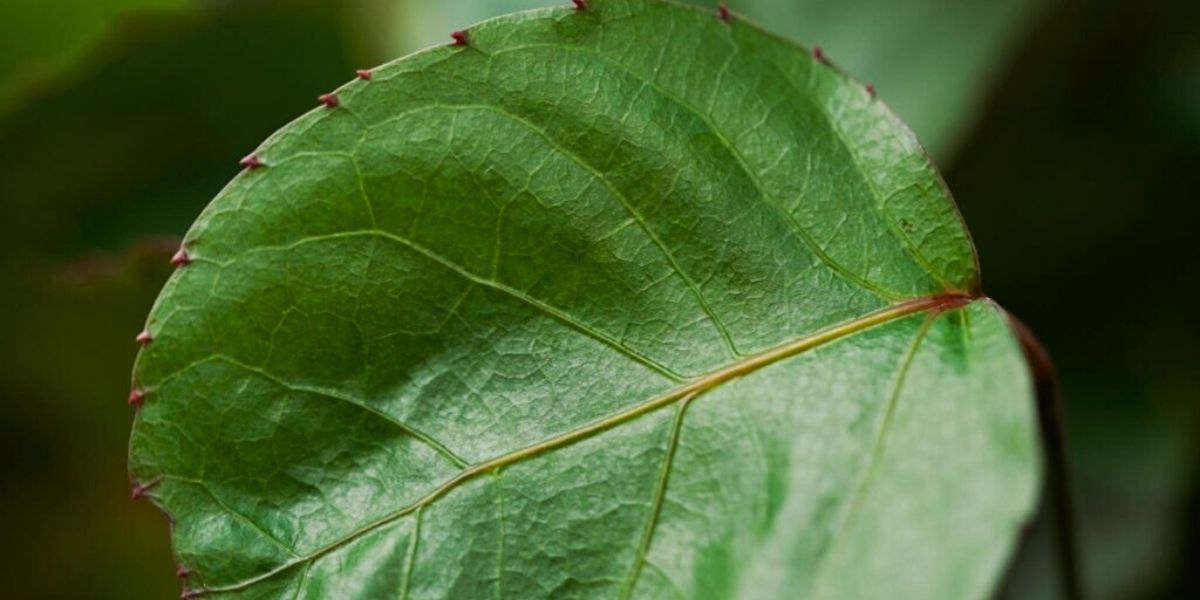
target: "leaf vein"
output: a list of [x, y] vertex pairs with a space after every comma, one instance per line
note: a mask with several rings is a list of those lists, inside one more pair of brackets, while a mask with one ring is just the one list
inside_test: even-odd
[[[830, 559], [840, 548], [839, 542], [845, 538], [836, 534], [846, 529], [860, 512], [883, 454], [885, 439], [891, 428], [897, 404], [911, 365], [919, 347], [938, 315], [934, 311], [926, 319], [915, 335], [902, 359], [886, 405], [883, 417], [869, 453], [867, 463], [854, 487], [849, 505], [841, 519], [837, 522], [830, 534], [833, 541], [820, 548], [814, 560], [814, 580], [813, 589], [818, 591], [824, 580], [823, 575], [828, 572], [825, 567]], [[820, 593], [814, 593], [813, 597], [821, 597]]]
[[442, 108], [452, 108], [460, 110], [484, 110], [507, 118], [529, 129], [538, 135], [560, 154], [566, 157], [589, 173], [609, 191], [627, 213], [633, 218], [649, 239], [653, 242], [676, 275], [684, 282], [700, 307], [717, 329], [732, 357], [741, 356], [727, 327], [719, 317], [706, 299], [697, 283], [682, 268], [674, 255], [662, 240], [650, 227], [646, 219], [635, 208], [627, 196], [617, 188], [594, 167], [575, 152], [565, 147], [541, 127], [522, 116], [499, 106], [487, 104], [474, 105], [441, 105]]
[[449, 462], [460, 468], [465, 468], [470, 464], [439, 441], [389, 414], [367, 404], [332, 390], [296, 384], [290, 382], [262, 368], [247, 364], [227, 355], [217, 353], [192, 362], [163, 377], [150, 391], [156, 389], [173, 379], [203, 364], [216, 361], [222, 362], [234, 367], [257, 374], [284, 388], [294, 391], [341, 401], [360, 409], [393, 425], [411, 437], [428, 446]]
[[285, 245], [264, 245], [250, 248], [234, 259], [224, 261], [201, 257], [193, 257], [194, 262], [208, 261], [225, 267], [247, 254], [294, 249], [307, 244], [337, 239], [373, 236], [390, 240], [408, 248], [414, 252], [444, 267], [469, 281], [500, 292], [532, 307], [585, 335], [610, 347], [637, 362], [676, 382], [683, 382], [687, 377], [578, 319], [560, 309], [500, 282], [481, 277], [452, 261], [406, 238], [385, 230], [371, 229], [361, 229], [304, 237]]
[[225, 512], [236, 519], [244, 523], [274, 545], [284, 550], [294, 557], [300, 557], [299, 553], [269, 532], [262, 526], [239, 511], [231, 507], [218, 496], [205, 481], [176, 475], [164, 474], [160, 479], [178, 481], [195, 485], [201, 489]]
[[660, 515], [686, 410], [692, 401], [698, 396], [699, 392], [695, 392], [682, 400], [679, 404], [669, 432], [667, 446], [651, 503], [651, 507], [625, 588], [623, 598], [627, 600], [631, 598], [647, 556]]
[[407, 600], [411, 584], [412, 575], [412, 571], [415, 566], [416, 556], [421, 533], [421, 527], [423, 510], [419, 508], [415, 511], [414, 520], [414, 528], [412, 534], [412, 539], [407, 553], [406, 560], [405, 573], [401, 590], [401, 600]]
[[[757, 171], [750, 166], [741, 152], [707, 114], [645, 76], [618, 62], [613, 61], [594, 51], [584, 47], [572, 46], [565, 47], [559, 44], [541, 43], [516, 46], [496, 51], [493, 55], [538, 48], [565, 49], [589, 56], [624, 73], [630, 77], [648, 86], [692, 114], [708, 127], [715, 137], [727, 150], [767, 204], [787, 220], [793, 231], [818, 259], [839, 276], [857, 286], [888, 300], [899, 300], [903, 295], [886, 289], [855, 273], [829, 255], [808, 230], [795, 217], [792, 213], [784, 209], [782, 202], [767, 190]], [[865, 178], [865, 174], [855, 160], [857, 171]], [[845, 141], [839, 134], [838, 139], [845, 147]]]

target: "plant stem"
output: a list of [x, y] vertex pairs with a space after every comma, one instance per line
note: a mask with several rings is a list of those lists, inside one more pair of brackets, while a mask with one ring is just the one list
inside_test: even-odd
[[1010, 315], [1010, 319], [1017, 334], [1033, 374], [1040, 429], [1047, 468], [1051, 507], [1056, 528], [1056, 545], [1063, 596], [1067, 600], [1081, 600], [1084, 596], [1080, 572], [1080, 551], [1078, 545], [1076, 522], [1076, 507], [1072, 489], [1066, 449], [1062, 404], [1058, 378], [1050, 355], [1028, 327]]

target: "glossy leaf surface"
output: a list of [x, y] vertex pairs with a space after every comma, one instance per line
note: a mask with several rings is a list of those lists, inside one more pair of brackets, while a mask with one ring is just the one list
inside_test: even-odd
[[147, 321], [153, 339], [138, 357], [133, 384], [144, 394], [131, 441], [131, 472], [141, 491], [174, 516], [174, 544], [192, 592], [233, 597], [979, 598], [988, 596], [1036, 499], [1039, 472], [1030, 379], [1001, 309], [977, 293], [978, 270], [968, 235], [940, 178], [910, 132], [868, 91], [799, 47], [715, 14], [648, 0], [593, 0], [586, 11], [555, 9], [506, 17], [470, 28], [467, 45], [438, 47], [382, 67], [336, 91], [336, 100], [282, 129], [254, 154], [263, 166], [245, 170], [211, 204], [185, 238], [189, 261], [172, 277]]

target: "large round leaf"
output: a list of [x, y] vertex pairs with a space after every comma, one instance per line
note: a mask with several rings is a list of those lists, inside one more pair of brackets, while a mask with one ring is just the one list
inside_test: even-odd
[[631, 597], [978, 598], [988, 595], [1035, 500], [1039, 472], [1029, 374], [999, 307], [979, 296], [974, 251], [947, 191], [914, 137], [871, 93], [810, 53], [732, 18], [649, 0], [592, 0], [586, 10], [554, 9], [506, 17], [470, 28], [458, 44], [436, 48], [365, 73], [267, 141], [188, 232], [180, 265], [148, 319], [149, 340], [133, 373], [140, 410], [130, 444], [135, 488], [172, 514], [174, 543], [192, 593], [248, 597]]

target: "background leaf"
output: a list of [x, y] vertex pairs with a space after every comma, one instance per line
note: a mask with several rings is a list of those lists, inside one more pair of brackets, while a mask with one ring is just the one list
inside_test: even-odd
[[322, 0], [236, 3], [201, 10], [142, 15], [89, 49], [88, 65], [40, 89], [0, 118], [0, 285], [0, 327], [5, 348], [0, 366], [0, 438], [11, 461], [2, 481], [0, 527], [19, 541], [3, 560], [15, 574], [10, 595], [22, 598], [165, 598], [179, 593], [161, 515], [128, 499], [128, 366], [136, 351], [132, 340], [170, 270], [167, 263], [187, 225], [238, 168], [235, 162], [281, 123], [311, 105], [313, 98], [364, 64], [344, 37], [338, 8]]
[[[1004, 64], [1026, 27], [1044, 8], [1037, 0], [994, 2], [983, 0], [910, 0], [903, 2], [876, 0], [833, 2], [821, 0], [734, 0], [727, 3], [734, 12], [768, 26], [774, 32], [808, 44], [820, 44], [833, 61], [861, 80], [873, 83], [938, 160], [948, 164], [960, 140], [975, 119], [997, 69]], [[397, 56], [443, 41], [448, 32], [479, 20], [515, 11], [547, 6], [546, 0], [461, 0], [433, 3], [416, 0], [360, 0], [366, 26], [387, 56]], [[692, 4], [714, 10], [717, 2], [706, 0], [689, 0]]]
[[[1200, 109], [1200, 4], [1156, 4], [1150, 9], [1132, 2], [1056, 2], [1001, 80], [986, 119], [963, 148], [962, 157], [947, 175], [979, 246], [987, 291], [1033, 327], [1054, 354], [1062, 379], [1072, 463], [1075, 470], [1088, 591], [1096, 598], [1188, 598], [1200, 591], [1200, 554], [1196, 550], [1200, 525], [1200, 394], [1191, 373], [1200, 361], [1200, 326], [1186, 300], [1200, 279], [1200, 264], [1162, 258], [1188, 255], [1194, 246], [1194, 226], [1200, 213], [1189, 191], [1200, 186]], [[1013, 598], [1057, 598], [1050, 551], [1029, 555], [1015, 573]], [[1116, 273], [1129, 274], [1131, 282], [1119, 286], [1119, 303], [1080, 300]]]
[[131, 467], [139, 488], [174, 515], [176, 549], [196, 589], [271, 596], [292, 593], [555, 596], [618, 593], [657, 597], [805, 594], [817, 597], [982, 597], [989, 593], [1036, 496], [1037, 466], [1029, 375], [1003, 315], [994, 304], [961, 295], [978, 288], [974, 253], [948, 194], [911, 133], [865, 89], [804, 51], [741, 22], [656, 2], [609, 0], [582, 11], [555, 9], [472, 27], [469, 47], [439, 47], [372, 72], [268, 140], [255, 155], [267, 166], [245, 171], [210, 205], [184, 241], [191, 262], [172, 278], [148, 321], [151, 341], [134, 370], [144, 400], [131, 441]]
[[52, 2], [37, 0], [6, 0], [0, 7], [0, 113], [11, 107], [23, 87], [49, 83], [50, 79], [79, 60], [92, 45], [106, 36], [112, 36], [119, 19], [142, 13], [162, 13], [187, 7], [191, 3], [187, 0], [107, 0], [100, 2], [89, 0], [59, 0]]

